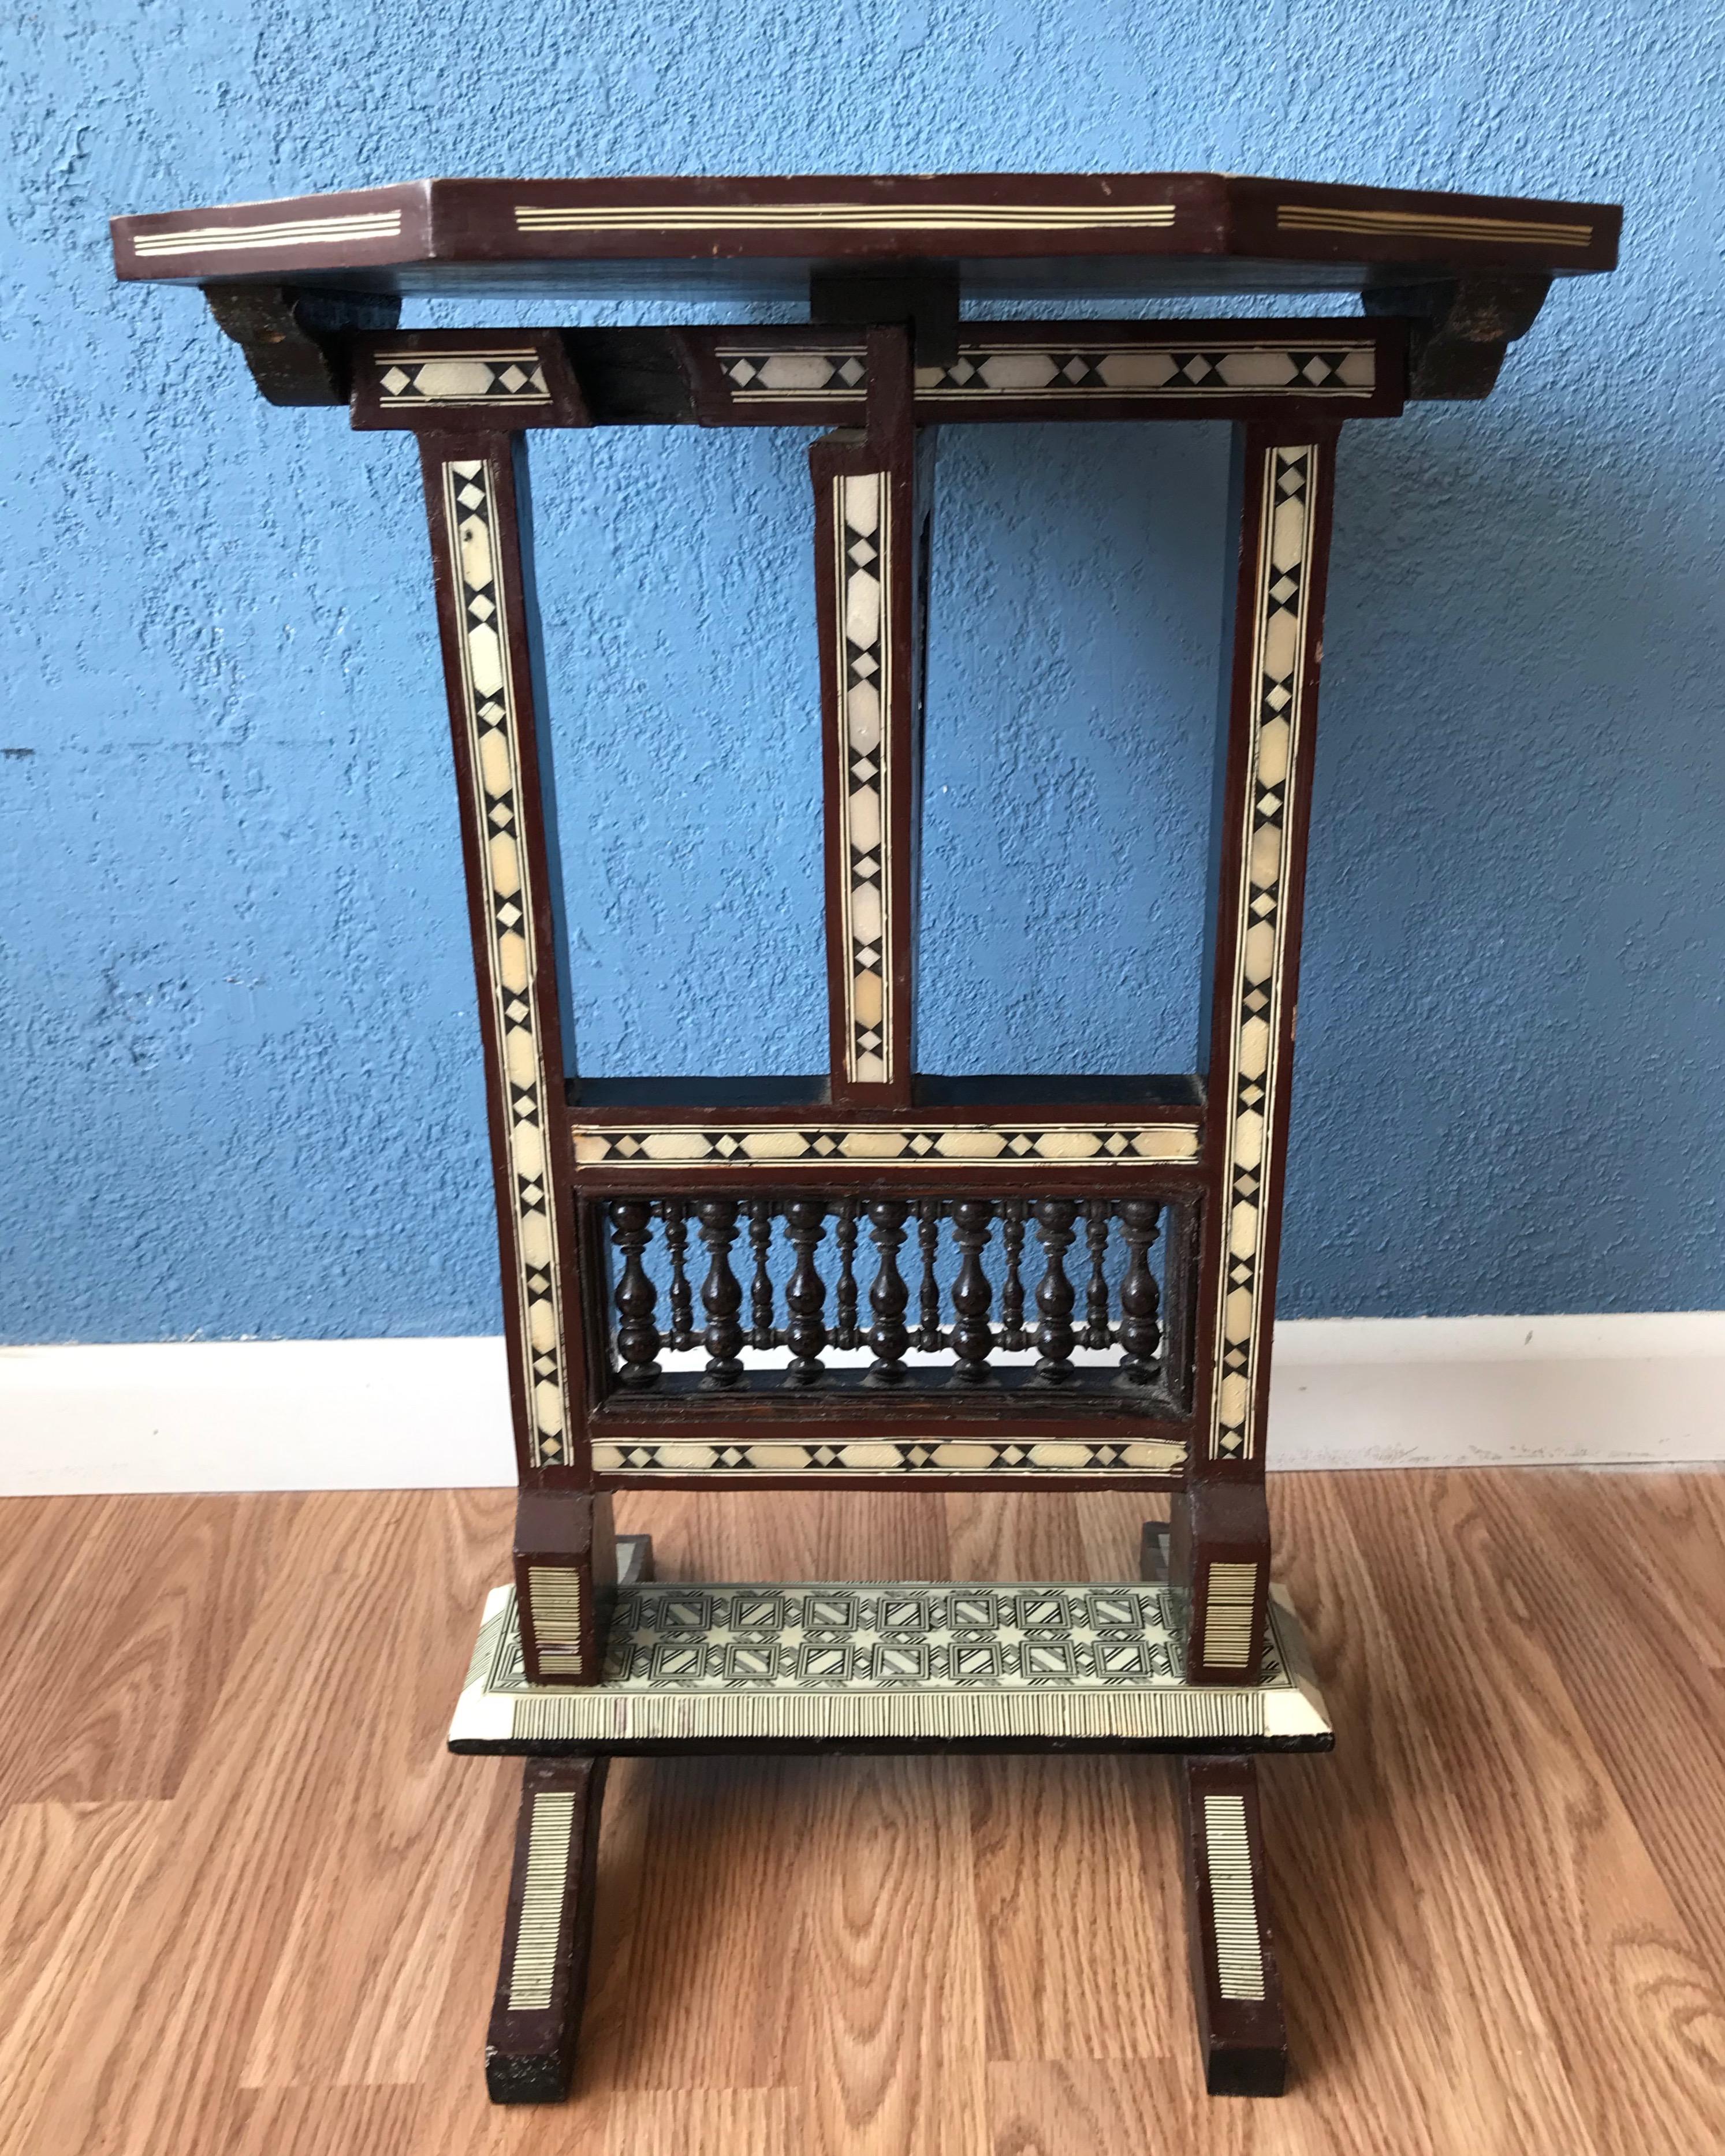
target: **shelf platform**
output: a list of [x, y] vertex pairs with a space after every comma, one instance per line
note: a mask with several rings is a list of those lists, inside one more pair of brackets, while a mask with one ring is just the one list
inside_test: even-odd
[[514, 1588], [493, 1589], [448, 1740], [454, 1753], [513, 1754], [977, 1751], [1286, 1752], [1331, 1749], [1332, 1733], [1293, 1609], [1278, 1589], [1271, 1590], [1264, 1681], [1253, 1686], [1194, 1686], [1181, 1680], [1185, 1620], [1180, 1594], [1163, 1583], [640, 1583], [618, 1591], [604, 1679], [592, 1686], [530, 1685], [524, 1676]]

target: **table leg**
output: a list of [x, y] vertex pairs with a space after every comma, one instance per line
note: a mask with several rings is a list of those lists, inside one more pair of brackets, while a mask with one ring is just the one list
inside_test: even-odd
[[592, 1930], [602, 1800], [608, 1761], [601, 1755], [587, 1755], [554, 1759], [528, 1759], [525, 1768], [498, 1984], [485, 2046], [487, 2091], [495, 2103], [556, 2102], [568, 2094], [584, 1999]]
[[1182, 1834], [1185, 1867], [1190, 1965], [1207, 2089], [1211, 2095], [1277, 2096], [1284, 2092], [1286, 2071], [1286, 2042], [1281, 1989], [1267, 1921], [1255, 1763], [1248, 1757], [1194, 1757], [1181, 1762]]

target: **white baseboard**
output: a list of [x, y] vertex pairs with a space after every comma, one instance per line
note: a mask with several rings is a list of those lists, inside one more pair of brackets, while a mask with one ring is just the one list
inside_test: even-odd
[[[0, 1348], [0, 1494], [506, 1486], [513, 1480], [501, 1342], [482, 1337]], [[1568, 1464], [1606, 1466], [1725, 1461], [1725, 1312], [1286, 1322], [1276, 1331], [1271, 1461], [1276, 1469]]]

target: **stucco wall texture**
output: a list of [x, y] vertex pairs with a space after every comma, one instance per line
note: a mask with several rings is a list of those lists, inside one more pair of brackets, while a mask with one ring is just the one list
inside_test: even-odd
[[[195, 296], [112, 283], [107, 214], [443, 173], [1204, 167], [1622, 200], [1629, 211], [1620, 275], [1560, 288], [1485, 408], [1426, 406], [1344, 437], [1321, 740], [1282, 1308], [1294, 1315], [1651, 1309], [1722, 1305], [1722, 949], [1721, 16], [1702, 0], [1532, 0], [1493, 7], [1389, 0], [742, 6], [331, 8], [321, 0], [69, 0], [5, 13], [0, 61], [13, 177], [5, 195], [3, 964], [3, 1329], [15, 1341], [474, 1332], [497, 1324], [475, 1023], [446, 737], [410, 444], [348, 433], [341, 413], [268, 409]], [[925, 1068], [1183, 1068], [1190, 1055], [1222, 544], [1223, 429], [955, 429], [942, 444], [929, 740]], [[672, 430], [546, 439], [535, 465], [583, 1061], [590, 1071], [814, 1068], [820, 1058], [814, 674], [803, 435]]]

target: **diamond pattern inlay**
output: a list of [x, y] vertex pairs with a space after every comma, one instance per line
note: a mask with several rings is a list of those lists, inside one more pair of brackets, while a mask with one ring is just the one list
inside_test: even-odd
[[840, 820], [843, 853], [846, 1075], [855, 1084], [886, 1084], [893, 1079], [891, 968], [884, 955], [891, 948], [891, 895], [887, 860], [895, 782], [890, 747], [892, 662], [890, 594], [894, 541], [890, 474], [850, 474], [832, 481], [836, 583], [839, 767], [845, 774]]
[[[904, 1161], [965, 1168], [981, 1163], [1031, 1168], [1049, 1161], [1104, 1165], [1147, 1161], [1183, 1162], [1196, 1159], [1201, 1139], [1197, 1116], [1141, 1125], [947, 1126], [884, 1125], [634, 1127], [575, 1125], [574, 1146], [578, 1168], [721, 1166], [737, 1158], [771, 1166], [827, 1158], [880, 1164]], [[858, 1040], [880, 1039], [876, 1029], [862, 1028]]]
[[547, 1181], [551, 1114], [562, 1112], [562, 1075], [547, 1067], [538, 1002], [544, 963], [533, 927], [530, 858], [518, 821], [522, 749], [511, 679], [506, 597], [499, 572], [498, 514], [490, 469], [480, 460], [443, 465], [444, 500], [453, 580], [461, 614], [458, 632], [462, 708], [467, 741], [472, 823], [492, 834], [481, 850], [486, 877], [481, 993], [491, 1008], [496, 1087], [510, 1111], [505, 1265], [514, 1271], [521, 1321], [510, 1349], [520, 1360], [533, 1464], [542, 1466], [566, 1461], [573, 1420], [564, 1364], [560, 1199]]
[[[1021, 401], [1071, 404], [1097, 401], [1199, 402], [1247, 396], [1368, 399], [1376, 392], [1376, 346], [1370, 341], [1298, 346], [1258, 334], [1197, 351], [1163, 339], [1112, 337], [1045, 346], [966, 343], [951, 365], [917, 368], [914, 391], [918, 401]], [[730, 395], [738, 404], [860, 403], [867, 377], [863, 347], [776, 347], [764, 331], [757, 341], [719, 345], [715, 352]]]
[[383, 403], [390, 406], [511, 406], [549, 404], [552, 400], [539, 357], [531, 348], [442, 351], [434, 353], [381, 352], [374, 355]]
[[[1218, 1358], [1208, 1443], [1210, 1457], [1243, 1460], [1256, 1455], [1257, 1370], [1270, 1311], [1260, 1291], [1261, 1210], [1277, 1118], [1272, 1111], [1285, 1076], [1281, 1064], [1291, 808], [1298, 778], [1304, 682], [1311, 653], [1307, 599], [1316, 517], [1317, 449], [1298, 444], [1269, 450], [1265, 471], [1252, 660], [1250, 767], [1230, 1006], [1235, 1014], [1228, 1068], [1213, 1085], [1213, 1098], [1224, 1111], [1223, 1183], [1233, 1199], [1227, 1222], [1228, 1262], [1220, 1270], [1216, 1337], [1226, 1345]], [[1298, 355], [1302, 377], [1324, 355]]]

